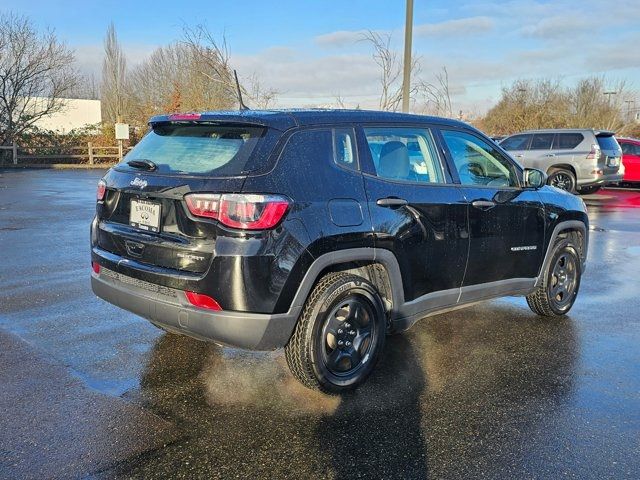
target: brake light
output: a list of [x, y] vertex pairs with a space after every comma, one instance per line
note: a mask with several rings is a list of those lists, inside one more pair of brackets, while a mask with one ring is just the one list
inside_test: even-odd
[[222, 309], [215, 299], [207, 295], [189, 291], [185, 291], [185, 294], [189, 302], [196, 307], [201, 308], [217, 311], [221, 311]]
[[218, 217], [219, 204], [220, 200], [220, 195], [214, 194], [189, 194], [185, 196], [185, 200], [191, 213], [196, 216], [217, 219]]
[[177, 113], [179, 114], [175, 114], [169, 115], [169, 119], [170, 121], [177, 120], [198, 120], [201, 118], [201, 114], [197, 113]]
[[97, 201], [102, 201], [104, 198], [106, 191], [106, 182], [102, 179], [98, 181], [97, 188], [96, 197]]
[[288, 209], [289, 203], [286, 198], [275, 195], [245, 194], [211, 194], [195, 193], [185, 195], [185, 201], [190, 212], [195, 216], [216, 219], [224, 225], [233, 228], [252, 230], [261, 230], [273, 228], [281, 221]]
[[591, 160], [596, 158], [599, 157], [600, 152], [600, 148], [598, 144], [592, 144], [591, 147], [590, 153], [588, 154], [586, 158]]
[[91, 263], [92, 269], [95, 274], [99, 274], [100, 272], [100, 265], [96, 262], [92, 261]]

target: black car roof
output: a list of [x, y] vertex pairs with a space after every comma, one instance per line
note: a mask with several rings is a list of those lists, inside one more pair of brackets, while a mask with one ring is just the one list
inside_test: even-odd
[[197, 119], [196, 115], [184, 114], [160, 115], [151, 118], [149, 123], [153, 124], [161, 122], [186, 120], [197, 121], [222, 121], [226, 122], [261, 125], [283, 130], [297, 126], [307, 126], [346, 123], [427, 123], [454, 126], [469, 126], [465, 123], [455, 120], [446, 118], [393, 112], [364, 110], [322, 109], [290, 109], [288, 110], [254, 110], [201, 112]]

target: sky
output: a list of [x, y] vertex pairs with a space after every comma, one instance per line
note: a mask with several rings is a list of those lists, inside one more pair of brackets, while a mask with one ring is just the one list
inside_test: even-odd
[[[263, 86], [279, 91], [277, 106], [286, 107], [322, 105], [334, 102], [339, 95], [348, 106], [376, 107], [379, 95], [379, 69], [373, 60], [371, 46], [362, 41], [362, 34], [368, 30], [391, 35], [393, 47], [402, 52], [406, 0], [307, 0], [253, 1], [207, 0], [134, 2], [56, 0], [2, 0], [0, 11], [27, 15], [40, 27], [54, 28], [59, 37], [75, 50], [79, 68], [85, 72], [99, 72], [103, 54], [102, 41], [108, 25], [112, 20], [131, 66], [143, 61], [150, 52], [179, 38], [185, 25], [204, 24], [214, 34], [227, 37], [232, 63], [243, 78], [256, 73]], [[419, 58], [423, 80], [434, 82], [434, 74], [447, 67], [454, 109], [479, 115], [496, 102], [502, 89], [518, 79], [556, 78], [567, 84], [593, 74], [604, 75], [612, 82], [623, 79], [636, 91], [640, 86], [640, 0], [597, 1], [593, 0], [525, 0], [497, 1], [415, 0], [413, 52]]]

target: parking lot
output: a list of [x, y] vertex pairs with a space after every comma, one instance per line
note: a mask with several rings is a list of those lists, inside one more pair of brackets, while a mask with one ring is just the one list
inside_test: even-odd
[[568, 318], [544, 320], [531, 313], [523, 298], [501, 299], [420, 321], [409, 333], [388, 338], [384, 358], [367, 383], [355, 393], [339, 399], [303, 389], [287, 371], [282, 351], [253, 354], [164, 333], [144, 320], [95, 298], [90, 289], [89, 226], [94, 210], [95, 186], [102, 170], [5, 170], [0, 175], [0, 478], [312, 478], [603, 478], [638, 478], [640, 460], [640, 190], [610, 189], [586, 197], [591, 223], [589, 259], [578, 299]]

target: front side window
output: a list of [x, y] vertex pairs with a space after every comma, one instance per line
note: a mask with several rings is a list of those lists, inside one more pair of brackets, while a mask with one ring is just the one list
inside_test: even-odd
[[424, 128], [404, 127], [371, 127], [364, 129], [367, 142], [371, 153], [376, 175], [385, 179], [424, 183], [445, 183], [444, 176], [430, 131]]
[[531, 141], [530, 150], [547, 150], [551, 149], [552, 144], [554, 137], [554, 133], [542, 133], [540, 134], [534, 134]]
[[472, 185], [506, 187], [515, 187], [519, 186], [517, 171], [514, 165], [499, 152], [495, 145], [490, 144], [475, 136], [464, 132], [451, 130], [442, 130], [442, 134], [448, 148], [462, 184], [467, 185]]
[[525, 150], [529, 141], [530, 135], [522, 134], [524, 135], [515, 135], [507, 138], [500, 142], [500, 146], [504, 149], [508, 151], [521, 150]]

